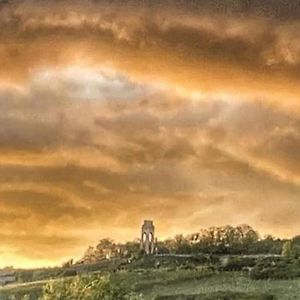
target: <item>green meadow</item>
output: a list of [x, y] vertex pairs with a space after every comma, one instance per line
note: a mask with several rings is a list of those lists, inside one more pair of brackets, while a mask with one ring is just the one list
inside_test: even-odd
[[[143, 258], [132, 264], [125, 265], [121, 263], [122, 268], [112, 268], [117, 265], [116, 261], [104, 265], [100, 264], [85, 266], [80, 266], [77, 270], [78, 276], [53, 276], [54, 272], [48, 269], [50, 278], [34, 282], [20, 283], [5, 286], [0, 289], [0, 300], [57, 300], [82, 300], [98, 300], [102, 299], [109, 300], [148, 300], [152, 299], [161, 300], [177, 299], [188, 300], [204, 299], [209, 300], [220, 299], [255, 300], [283, 300], [300, 299], [300, 277], [279, 279], [270, 278], [275, 276], [275, 268], [272, 269], [272, 275], [266, 279], [253, 279], [248, 270], [238, 271], [234, 270], [228, 271], [219, 263], [211, 264], [193, 263], [189, 260], [174, 261], [174, 257], [169, 261], [164, 257], [163, 267], [157, 268], [154, 264], [154, 258]], [[280, 261], [279, 267], [282, 271], [283, 261], [277, 258], [273, 261]], [[263, 271], [268, 267], [265, 263]], [[48, 275], [45, 269], [44, 276]]]

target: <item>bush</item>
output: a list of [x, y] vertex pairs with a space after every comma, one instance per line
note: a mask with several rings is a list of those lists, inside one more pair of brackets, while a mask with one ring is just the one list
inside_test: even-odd
[[64, 270], [63, 271], [63, 272], [58, 275], [61, 277], [73, 277], [77, 275], [77, 271], [73, 269], [66, 269]]
[[66, 280], [50, 281], [44, 288], [41, 300], [98, 300], [102, 299], [109, 300], [120, 300], [133, 299], [133, 295], [132, 295], [126, 290], [122, 288], [111, 283], [110, 279], [107, 277], [93, 276], [95, 277], [77, 277], [72, 280]]
[[197, 281], [214, 275], [214, 270], [208, 267], [204, 267], [200, 269], [199, 268], [190, 270], [188, 269], [184, 269], [178, 268], [171, 272], [165, 272], [161, 273], [157, 271], [155, 277], [150, 276], [134, 284], [133, 287], [134, 291], [143, 291], [151, 289], [155, 286], [167, 286], [185, 282]]
[[252, 257], [248, 257], [239, 256], [235, 257], [225, 257], [221, 259], [221, 263], [220, 270], [225, 271], [240, 271], [244, 269], [245, 268], [247, 268], [255, 266], [257, 258]]
[[272, 258], [263, 259], [254, 266], [250, 272], [250, 278], [255, 279], [290, 279], [300, 277], [300, 261], [296, 259], [292, 258], [288, 258], [280, 257], [281, 258], [276, 258], [270, 259]]
[[289, 257], [293, 256], [292, 255], [292, 242], [290, 241], [286, 241], [283, 245], [282, 252], [282, 256]]

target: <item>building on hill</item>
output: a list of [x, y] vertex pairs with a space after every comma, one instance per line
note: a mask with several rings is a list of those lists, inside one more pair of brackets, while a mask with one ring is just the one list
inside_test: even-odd
[[144, 250], [146, 254], [153, 254], [154, 252], [154, 248], [155, 240], [154, 238], [155, 228], [152, 220], [145, 220], [142, 226], [141, 233], [141, 246], [140, 244], [141, 250]]
[[2, 269], [4, 270], [0, 270], [0, 285], [5, 285], [7, 284], [16, 282], [16, 280], [17, 280], [15, 271], [12, 269]]

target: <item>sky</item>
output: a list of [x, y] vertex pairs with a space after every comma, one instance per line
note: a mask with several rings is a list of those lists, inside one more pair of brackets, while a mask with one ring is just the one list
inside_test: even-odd
[[262, 233], [284, 238], [300, 234], [300, 70], [300, 7], [297, 1], [233, 1], [229, 0], [145, 1], [73, 1], [9, 0], [0, 3], [0, 266], [33, 267], [56, 265], [71, 257], [79, 258], [87, 247], [106, 237], [122, 242], [139, 237], [143, 219], [154, 219], [157, 236], [162, 239], [180, 233], [187, 234], [212, 226], [249, 224]]

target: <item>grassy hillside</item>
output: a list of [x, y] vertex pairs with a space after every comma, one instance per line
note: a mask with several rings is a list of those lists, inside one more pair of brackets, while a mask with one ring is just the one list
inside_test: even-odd
[[[72, 288], [82, 279], [81, 287], [89, 284], [89, 280], [98, 276], [105, 276], [113, 286], [123, 289], [138, 298], [132, 298], [147, 300], [153, 299], [160, 300], [178, 299], [185, 300], [213, 300], [217, 299], [262, 300], [283, 300], [300, 299], [300, 278], [288, 279], [281, 279], [273, 276], [279, 270], [281, 275], [283, 270], [290, 270], [285, 267], [299, 268], [299, 261], [277, 257], [260, 259], [256, 262], [246, 257], [226, 258], [226, 265], [223, 258], [218, 260], [214, 258], [207, 260], [203, 260], [193, 257], [159, 257], [159, 267], [157, 267], [157, 257], [144, 257], [127, 265], [123, 260], [107, 262], [89, 265], [74, 266], [70, 269], [76, 272], [77, 276], [64, 277], [65, 274], [75, 274], [68, 269], [58, 272], [59, 276], [54, 276], [51, 269], [48, 275], [52, 278], [52, 289], [59, 289], [62, 285], [67, 290], [69, 283]], [[38, 281], [6, 286], [0, 289], [0, 300], [21, 299], [24, 295], [28, 295], [28, 300], [37, 300], [42, 293], [43, 288], [47, 282], [47, 279]], [[256, 272], [264, 271], [272, 266], [272, 272], [268, 271], [272, 277], [257, 281], [249, 276], [249, 271], [244, 269], [248, 265], [253, 266], [254, 262], [258, 266]], [[48, 277], [46, 270], [42, 277]], [[71, 298], [58, 298], [62, 300]]]
[[[250, 279], [244, 274], [240, 272], [224, 272], [217, 274], [206, 273], [202, 271], [180, 270], [149, 270], [145, 272], [131, 272], [123, 271], [110, 277], [113, 283], [130, 288], [143, 299], [157, 299], [161, 300], [166, 299], [192, 299], [264, 299], [276, 299], [281, 300], [300, 299], [300, 279], [292, 280], [267, 280], [255, 281]], [[41, 294], [43, 283], [39, 283], [34, 285], [7, 288], [0, 291], [0, 299], [7, 300], [10, 296], [15, 295], [17, 299], [21, 299], [22, 295], [28, 294], [30, 300], [36, 300]], [[182, 295], [190, 295], [186, 298]], [[196, 294], [198, 298], [193, 298]]]

